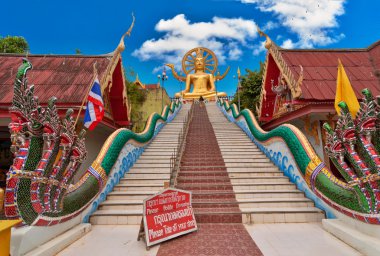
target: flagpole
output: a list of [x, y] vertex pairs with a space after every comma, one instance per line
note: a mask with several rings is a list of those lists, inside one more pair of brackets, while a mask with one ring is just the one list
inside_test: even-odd
[[89, 93], [91, 90], [92, 86], [94, 83], [97, 76], [97, 66], [96, 68], [97, 62], [96, 62], [93, 64], [94, 76], [91, 82], [89, 87], [88, 88], [85, 96], [82, 101], [81, 106], [78, 112], [76, 120], [74, 124], [74, 127], [76, 127], [78, 121], [80, 116], [80, 114], [82, 110], [84, 105], [87, 100]]

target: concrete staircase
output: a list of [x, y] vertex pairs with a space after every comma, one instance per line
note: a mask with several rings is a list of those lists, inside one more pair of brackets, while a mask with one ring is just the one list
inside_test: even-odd
[[264, 155], [239, 127], [228, 121], [221, 111], [213, 104], [208, 104], [207, 109], [208, 115], [216, 136], [220, 150], [227, 168], [228, 175], [234, 190], [237, 202], [243, 215], [243, 223], [273, 223], [296, 222], [319, 222], [325, 218], [324, 212], [314, 206], [313, 202], [305, 197], [304, 193], [298, 190], [294, 184], [290, 182], [288, 178]]
[[93, 224], [111, 225], [112, 224], [140, 224], [142, 216], [143, 208], [142, 204], [144, 199], [149, 196], [154, 194], [163, 189], [164, 183], [170, 179], [170, 158], [178, 143], [178, 135], [183, 127], [185, 118], [190, 108], [190, 104], [184, 104], [173, 121], [165, 125], [155, 138], [146, 148], [141, 156], [115, 187], [113, 192], [108, 195], [106, 200], [100, 205], [98, 210], [91, 216], [90, 221]]

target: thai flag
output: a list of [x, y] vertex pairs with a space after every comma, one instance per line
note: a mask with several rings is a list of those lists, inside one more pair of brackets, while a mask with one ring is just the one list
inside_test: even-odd
[[101, 89], [99, 81], [97, 77], [96, 77], [93, 85], [90, 92], [89, 91], [87, 106], [85, 115], [84, 120], [84, 126], [90, 130], [90, 131], [94, 129], [96, 126], [102, 119], [104, 115], [104, 106], [101, 93]]

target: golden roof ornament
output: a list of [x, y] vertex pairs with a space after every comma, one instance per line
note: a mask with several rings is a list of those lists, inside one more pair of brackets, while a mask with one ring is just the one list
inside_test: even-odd
[[135, 17], [133, 13], [132, 14], [132, 22], [128, 30], [123, 34], [117, 47], [115, 51], [119, 53], [123, 52], [125, 48], [124, 40], [125, 36], [131, 37], [130, 36], [131, 32], [134, 26], [135, 21]]
[[265, 36], [266, 38], [265, 44], [265, 48], [269, 50], [270, 49], [272, 45], [272, 41], [269, 36], [265, 33], [257, 26], [257, 30], [260, 36]]

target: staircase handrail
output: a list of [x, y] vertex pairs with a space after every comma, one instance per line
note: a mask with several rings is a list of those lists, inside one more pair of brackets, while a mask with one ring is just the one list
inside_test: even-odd
[[178, 139], [177, 148], [175, 148], [171, 158], [170, 161], [170, 186], [172, 187], [176, 187], [177, 183], [178, 172], [180, 168], [180, 165], [181, 161], [184, 151], [186, 143], [186, 138], [188, 133], [189, 127], [189, 125], [192, 119], [193, 115], [194, 108], [194, 104], [192, 104], [190, 110], [189, 110], [185, 119], [184, 125], [179, 134]]

